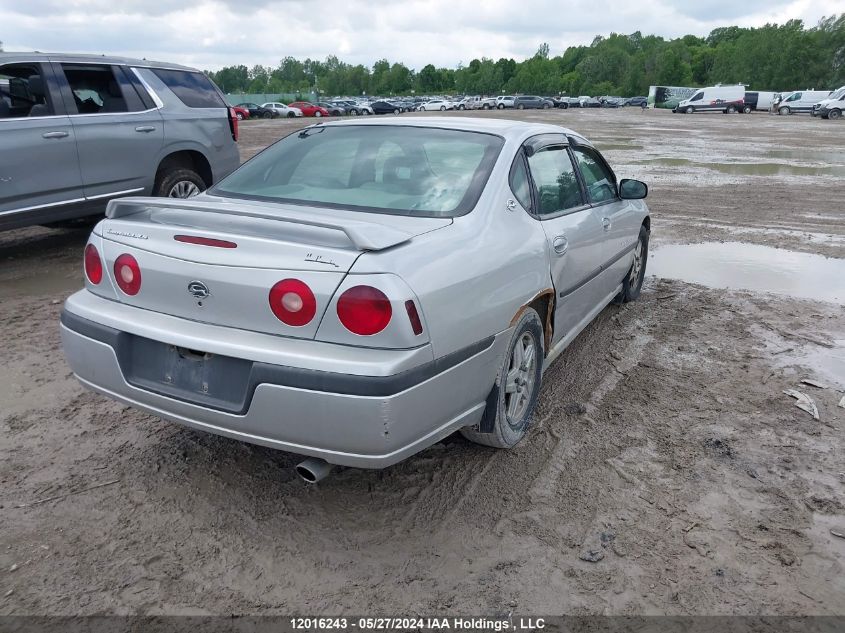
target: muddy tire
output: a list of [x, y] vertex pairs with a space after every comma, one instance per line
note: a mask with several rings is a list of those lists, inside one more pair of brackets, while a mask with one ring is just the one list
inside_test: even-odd
[[833, 109], [828, 113], [827, 118], [830, 120], [837, 120], [841, 118], [842, 114], [840, 110], [836, 109]]
[[153, 192], [153, 196], [164, 197], [185, 198], [197, 195], [206, 189], [206, 185], [202, 178], [193, 170], [186, 168], [177, 168], [160, 172], [157, 176]]
[[779, 108], [778, 113], [781, 115], [787, 115], [791, 114], [791, 111], [789, 107], [785, 106]]
[[492, 419], [492, 429], [488, 432], [480, 432], [481, 424], [461, 429], [462, 436], [473, 442], [497, 448], [512, 448], [525, 436], [535, 410], [541, 386], [544, 354], [544, 338], [542, 322], [536, 311], [528, 307], [516, 324], [502, 364], [496, 377], [494, 389], [484, 414], [484, 420]]
[[638, 241], [634, 253], [634, 260], [623, 281], [623, 287], [619, 294], [614, 298], [614, 302], [618, 304], [626, 303], [636, 300], [640, 295], [646, 269], [648, 254], [649, 232], [645, 226], [641, 226]]

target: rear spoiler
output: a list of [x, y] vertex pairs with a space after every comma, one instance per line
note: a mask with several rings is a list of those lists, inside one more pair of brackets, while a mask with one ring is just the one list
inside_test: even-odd
[[109, 200], [106, 211], [106, 217], [112, 219], [124, 218], [153, 209], [176, 209], [207, 213], [228, 214], [272, 220], [333, 230], [343, 232], [356, 249], [364, 251], [380, 251], [411, 240], [415, 234], [372, 222], [365, 222], [345, 218], [341, 221], [326, 217], [321, 217], [283, 207], [264, 213], [235, 204], [217, 201], [200, 203], [188, 199], [132, 197], [132, 198]]

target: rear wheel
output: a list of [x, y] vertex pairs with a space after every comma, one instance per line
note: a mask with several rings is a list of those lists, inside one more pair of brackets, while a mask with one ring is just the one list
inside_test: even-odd
[[828, 119], [833, 120], [837, 120], [841, 118], [842, 114], [840, 110], [836, 109], [832, 109], [827, 115]]
[[544, 103], [543, 105], [543, 109], [549, 109], [549, 107], [550, 107], [548, 103]]
[[516, 325], [503, 362], [497, 375], [494, 390], [495, 397], [488, 402], [484, 417], [492, 428], [482, 433], [480, 425], [461, 429], [462, 435], [473, 442], [498, 448], [511, 448], [525, 436], [536, 406], [541, 385], [544, 354], [544, 340], [542, 322], [535, 309], [527, 308]]
[[400, 112], [401, 111], [397, 108], [398, 109], [394, 109], [393, 112], [394, 115], [398, 115]]
[[160, 197], [183, 198], [188, 198], [197, 195], [206, 189], [206, 184], [196, 172], [188, 168], [176, 168], [162, 173], [157, 177], [153, 194]]
[[317, 119], [318, 118], [322, 117], [322, 113], [319, 111], [315, 111], [314, 115]]
[[623, 287], [619, 294], [615, 297], [615, 303], [625, 303], [636, 300], [640, 295], [646, 269], [648, 253], [649, 232], [645, 226], [641, 226], [637, 243], [635, 247], [633, 262], [623, 282]]
[[744, 114], [748, 114], [751, 113], [752, 109], [750, 106], [747, 105], [743, 107], [743, 112]]
[[359, 115], [359, 111], [356, 109], [353, 109], [349, 111], [352, 116], [357, 116]]
[[524, 106], [523, 104], [519, 104], [517, 107], [517, 109], [522, 110], [524, 110]]
[[732, 105], [727, 108], [726, 113], [731, 114], [736, 113], [737, 109], [735, 106]]
[[503, 104], [499, 104], [497, 107], [497, 109], [504, 109], [505, 106]]

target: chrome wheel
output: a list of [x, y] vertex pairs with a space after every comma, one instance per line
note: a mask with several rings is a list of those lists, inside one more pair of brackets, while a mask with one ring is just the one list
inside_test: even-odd
[[536, 366], [537, 360], [535, 352], [536, 344], [533, 334], [526, 330], [514, 345], [506, 375], [505, 394], [505, 408], [508, 425], [514, 428], [522, 427], [522, 420], [531, 402], [536, 380]]
[[637, 286], [642, 268], [643, 242], [639, 239], [634, 254], [634, 258], [631, 269], [629, 279], [629, 285], [634, 288]]
[[171, 188], [168, 194], [168, 197], [177, 198], [187, 198], [195, 196], [199, 194], [200, 190], [196, 184], [187, 180], [183, 180], [175, 183]]

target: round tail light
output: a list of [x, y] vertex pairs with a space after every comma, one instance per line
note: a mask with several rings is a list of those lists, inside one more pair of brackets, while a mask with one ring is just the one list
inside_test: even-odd
[[122, 254], [115, 260], [114, 267], [115, 280], [122, 291], [126, 294], [132, 296], [136, 295], [140, 289], [142, 280], [140, 267], [134, 257], [128, 254]]
[[270, 308], [275, 316], [284, 323], [291, 326], [304, 326], [312, 320], [316, 313], [316, 299], [309, 286], [300, 280], [292, 279], [285, 279], [275, 284], [271, 289], [269, 295]]
[[95, 246], [89, 243], [86, 247], [84, 253], [84, 270], [87, 278], [92, 284], [97, 285], [101, 282], [103, 273], [102, 261]]
[[392, 318], [392, 310], [390, 301], [382, 291], [369, 286], [359, 285], [346, 290], [340, 297], [337, 304], [337, 312], [339, 319], [345, 328], [355, 334], [367, 336], [376, 334], [386, 328]]

